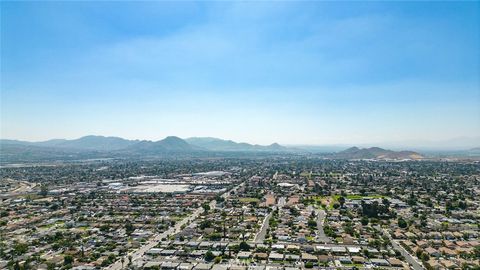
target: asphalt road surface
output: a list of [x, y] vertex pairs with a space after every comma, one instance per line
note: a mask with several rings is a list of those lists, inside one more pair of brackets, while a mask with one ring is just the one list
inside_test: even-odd
[[269, 227], [269, 219], [271, 218], [272, 212], [270, 212], [265, 218], [262, 224], [261, 230], [258, 233], [255, 238], [254, 242], [257, 243], [263, 243], [264, 240], [266, 235], [266, 232]]
[[317, 228], [318, 232], [317, 239], [318, 242], [326, 243], [330, 243], [332, 242], [330, 238], [327, 236], [326, 235], [323, 228], [326, 214], [324, 210], [316, 209], [317, 219]]

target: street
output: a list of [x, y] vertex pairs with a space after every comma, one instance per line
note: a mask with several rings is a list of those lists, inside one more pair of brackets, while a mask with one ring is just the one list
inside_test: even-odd
[[[156, 246], [161, 242], [163, 238], [167, 238], [171, 235], [175, 234], [181, 231], [182, 226], [185, 225], [194, 220], [204, 211], [203, 207], [199, 207], [190, 215], [175, 224], [175, 226], [170, 228], [164, 232], [160, 234], [155, 236], [151, 239], [144, 245], [138, 249], [129, 253], [123, 257], [124, 261], [123, 266], [121, 257], [115, 262], [105, 269], [118, 270], [122, 269], [125, 264], [128, 263], [128, 257], [131, 256], [132, 258], [132, 262], [142, 257], [147, 251]], [[243, 185], [243, 182], [231, 190], [226, 192], [222, 194], [222, 197], [226, 199], [230, 196], [230, 191], [235, 191]], [[212, 200], [209, 205], [211, 209], [214, 209], [216, 205], [216, 201]]]
[[391, 237], [391, 235], [385, 230], [387, 229], [381, 229], [383, 233], [383, 234], [387, 236], [391, 242], [395, 250], [399, 251], [409, 264], [416, 270], [423, 270], [425, 269], [422, 264], [407, 251], [395, 240]]
[[266, 235], [267, 230], [269, 227], [269, 221], [272, 215], [272, 212], [270, 212], [265, 218], [263, 222], [260, 230], [257, 234], [254, 241], [256, 243], [263, 243], [264, 240]]
[[318, 231], [317, 240], [319, 242], [326, 243], [330, 243], [332, 242], [330, 238], [329, 237], [325, 235], [323, 227], [326, 214], [324, 210], [316, 209], [317, 219], [317, 227]]

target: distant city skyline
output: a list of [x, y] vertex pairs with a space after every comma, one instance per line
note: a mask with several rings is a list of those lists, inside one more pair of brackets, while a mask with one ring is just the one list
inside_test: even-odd
[[438, 142], [458, 138], [480, 138], [480, 2], [282, 2], [1, 2], [1, 55], [0, 138], [39, 141], [57, 138], [75, 139], [89, 134], [136, 139], [158, 140], [171, 135], [182, 137], [213, 137], [257, 144], [363, 144], [416, 141]]

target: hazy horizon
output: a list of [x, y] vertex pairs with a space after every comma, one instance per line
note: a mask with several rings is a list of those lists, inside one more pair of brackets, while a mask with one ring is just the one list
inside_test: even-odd
[[73, 139], [92, 134], [130, 139], [158, 140], [171, 135], [181, 137], [213, 137], [254, 144], [327, 145], [341, 144], [356, 145], [408, 142], [443, 142], [460, 138], [480, 138], [480, 2], [283, 2], [1, 2], [1, 99], [0, 138], [39, 141], [57, 138]]
[[255, 145], [269, 145], [274, 143], [278, 143], [283, 146], [296, 148], [295, 147], [303, 148], [302, 147], [341, 149], [355, 146], [363, 148], [374, 147], [379, 147], [388, 148], [394, 150], [432, 150], [436, 151], [467, 150], [480, 147], [480, 137], [459, 137], [441, 141], [422, 141], [418, 140], [414, 141], [384, 141], [360, 143], [353, 142], [345, 143], [334, 143], [300, 144], [293, 144], [286, 142], [278, 142], [274, 141], [265, 143], [256, 143], [249, 140], [241, 140], [237, 141], [225, 138], [210, 136], [201, 136], [181, 137], [174, 135], [170, 135], [163, 137], [154, 139], [134, 138], [128, 138], [113, 135], [109, 136], [97, 134], [90, 134], [78, 137], [66, 138], [56, 137], [43, 140], [31, 141], [33, 140], [24, 140], [16, 138], [0, 138], [6, 140], [14, 140], [31, 142], [35, 143], [53, 140], [74, 140], [89, 136], [110, 137], [120, 138], [128, 140], [149, 141], [159, 141], [171, 136], [178, 137], [185, 140], [195, 138], [208, 138], [233, 141], [237, 143], [247, 143]]

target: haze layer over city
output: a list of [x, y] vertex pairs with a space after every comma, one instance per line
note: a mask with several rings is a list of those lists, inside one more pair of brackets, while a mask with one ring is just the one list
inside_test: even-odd
[[229, 270], [372, 269], [480, 269], [480, 1], [411, 2], [370, 1], [0, 1], [0, 269], [96, 269]]

